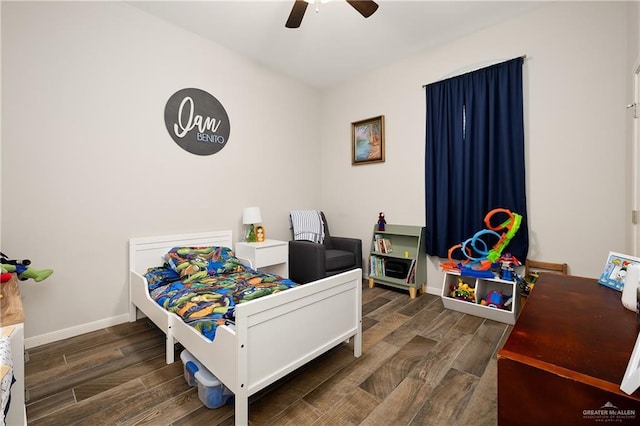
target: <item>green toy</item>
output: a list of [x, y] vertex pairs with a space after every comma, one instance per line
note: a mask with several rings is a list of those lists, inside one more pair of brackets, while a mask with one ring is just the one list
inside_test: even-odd
[[[27, 267], [20, 272], [17, 273], [18, 279], [23, 280], [32, 279], [37, 282], [43, 281], [50, 276], [53, 272], [53, 270], [49, 269], [36, 270], [35, 268]], [[14, 273], [18, 270], [17, 265], [7, 264], [2, 264], [1, 267], [3, 273]]]
[[49, 269], [37, 270], [30, 267], [31, 261], [27, 259], [17, 260], [9, 259], [4, 253], [0, 253], [0, 267], [2, 282], [8, 281], [14, 272], [20, 280], [34, 279], [37, 282], [43, 281], [53, 273], [53, 270]]

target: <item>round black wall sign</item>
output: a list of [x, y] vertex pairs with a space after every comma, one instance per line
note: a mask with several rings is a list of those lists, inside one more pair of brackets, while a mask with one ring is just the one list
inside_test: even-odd
[[200, 89], [192, 88], [187, 88], [180, 90], [172, 95], [167, 102], [164, 114], [166, 128], [174, 141], [182, 148], [191, 153], [199, 155], [209, 155], [217, 153], [226, 145], [230, 132], [230, 124], [228, 116], [222, 104], [212, 95]]

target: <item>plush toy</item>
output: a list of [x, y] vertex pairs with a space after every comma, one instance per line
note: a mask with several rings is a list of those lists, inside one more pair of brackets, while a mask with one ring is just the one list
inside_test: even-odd
[[31, 261], [27, 259], [23, 260], [11, 260], [4, 254], [0, 252], [0, 260], [1, 278], [2, 282], [6, 282], [11, 278], [11, 274], [15, 273], [20, 280], [32, 279], [37, 282], [43, 281], [53, 273], [53, 270], [47, 269], [38, 270], [30, 267]]
[[385, 227], [386, 223], [385, 216], [383, 212], [381, 212], [379, 213], [378, 224], [378, 230], [381, 231], [385, 231]]

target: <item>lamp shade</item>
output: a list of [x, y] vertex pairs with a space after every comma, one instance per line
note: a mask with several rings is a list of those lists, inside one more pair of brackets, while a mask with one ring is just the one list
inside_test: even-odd
[[260, 207], [250, 207], [248, 208], [244, 208], [243, 213], [243, 224], [255, 224], [262, 222]]

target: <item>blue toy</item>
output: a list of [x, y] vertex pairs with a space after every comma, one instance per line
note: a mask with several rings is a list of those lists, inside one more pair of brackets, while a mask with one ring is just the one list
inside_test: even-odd
[[508, 281], [514, 281], [514, 266], [520, 266], [521, 264], [518, 259], [513, 256], [509, 253], [505, 253], [505, 254], [501, 256], [498, 260], [500, 264], [500, 279]]
[[502, 309], [504, 305], [504, 296], [501, 292], [495, 291], [491, 291], [487, 296], [486, 302], [486, 306], [496, 308]]

